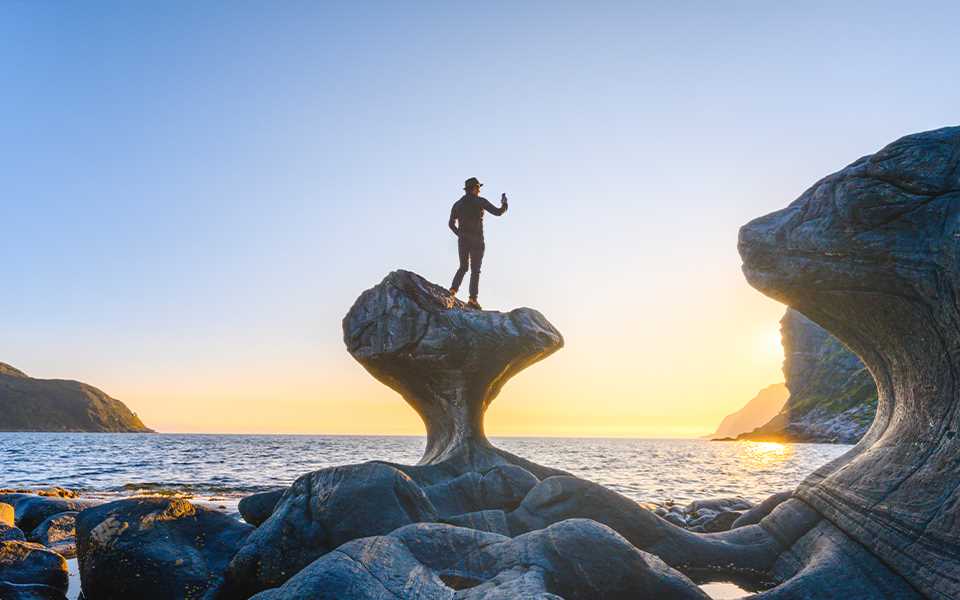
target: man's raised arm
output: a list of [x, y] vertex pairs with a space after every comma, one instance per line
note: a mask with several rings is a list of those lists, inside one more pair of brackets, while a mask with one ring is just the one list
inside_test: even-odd
[[483, 198], [483, 208], [488, 212], [494, 215], [499, 216], [506, 212], [508, 209], [508, 200], [506, 194], [502, 194], [501, 199], [501, 206], [497, 207], [495, 206], [487, 200]]

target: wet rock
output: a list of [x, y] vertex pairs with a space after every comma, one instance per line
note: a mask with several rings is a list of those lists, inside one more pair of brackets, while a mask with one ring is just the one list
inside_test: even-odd
[[505, 312], [473, 310], [451, 296], [448, 291], [411, 272], [399, 270], [391, 273], [379, 284], [361, 295], [343, 320], [344, 341], [350, 354], [376, 378], [398, 392], [420, 415], [427, 429], [427, 447], [419, 464], [435, 464], [459, 456], [473, 467], [460, 472], [482, 471], [489, 467], [512, 462], [509, 454], [496, 450], [486, 438], [483, 428], [484, 414], [505, 383], [526, 367], [550, 355], [564, 345], [562, 335], [538, 312], [527, 307]]
[[0, 581], [12, 584], [37, 584], [50, 587], [63, 593], [67, 591], [68, 581], [68, 575], [67, 564], [64, 558], [38, 544], [21, 541], [1, 541], [0, 546]]
[[73, 497], [62, 497], [55, 495], [39, 495], [31, 493], [10, 493], [0, 495], [0, 501], [14, 506], [16, 525], [22, 530], [28, 532], [32, 531], [42, 522], [49, 517], [64, 512], [76, 512], [102, 504], [98, 501], [80, 499]]
[[747, 525], [758, 523], [772, 511], [778, 505], [790, 499], [793, 495], [793, 490], [778, 493], [770, 496], [763, 501], [758, 505], [746, 511], [732, 524], [731, 528], [741, 527]]
[[313, 563], [281, 587], [254, 596], [258, 600], [290, 600], [303, 598], [371, 600], [389, 598], [420, 600], [445, 598], [466, 600], [527, 598], [604, 599], [660, 598], [704, 600], [708, 598], [696, 585], [652, 555], [639, 551], [611, 529], [592, 521], [574, 519], [514, 538], [441, 524], [422, 524], [407, 526], [388, 535], [357, 540], [343, 546]]
[[[800, 485], [795, 495], [827, 517], [850, 541], [835, 537], [832, 547], [811, 547], [804, 557], [811, 570], [819, 567], [821, 553], [829, 564], [854, 564], [857, 543], [881, 560], [865, 568], [878, 580], [893, 570], [928, 598], [960, 598], [960, 467], [960, 382], [960, 316], [957, 241], [960, 237], [960, 126], [907, 136], [816, 183], [787, 208], [750, 222], [740, 230], [740, 249], [747, 281], [764, 293], [792, 307], [830, 332], [861, 359], [877, 382], [878, 396], [876, 416], [868, 432], [852, 450], [818, 470]], [[786, 584], [794, 594], [813, 595], [826, 588], [826, 581], [800, 572]]]
[[5, 503], [0, 503], [0, 526], [7, 526], [11, 527], [15, 525], [15, 515], [14, 508], [11, 504]]
[[385, 534], [407, 524], [438, 519], [439, 515], [427, 496], [415, 482], [401, 471], [385, 463], [367, 463], [319, 470], [299, 477], [281, 499], [272, 515], [253, 532], [230, 563], [224, 593], [236, 597], [245, 597], [260, 590], [279, 585], [316, 559], [348, 541], [362, 537]]
[[42, 544], [65, 558], [72, 558], [76, 556], [76, 546], [75, 519], [78, 512], [64, 512], [47, 518], [30, 533], [30, 541]]
[[67, 600], [63, 592], [56, 588], [49, 586], [37, 584], [14, 584], [3, 581], [0, 581], [0, 597], [4, 600]]
[[134, 498], [116, 501], [83, 511], [76, 518], [77, 546], [83, 593], [86, 598], [189, 599], [201, 598], [208, 589], [217, 589], [228, 562], [253, 527], [223, 513], [195, 505], [183, 499], [165, 498]]
[[278, 488], [276, 489], [251, 495], [241, 499], [238, 505], [238, 510], [245, 521], [255, 526], [262, 524], [273, 512], [277, 504], [287, 488]]

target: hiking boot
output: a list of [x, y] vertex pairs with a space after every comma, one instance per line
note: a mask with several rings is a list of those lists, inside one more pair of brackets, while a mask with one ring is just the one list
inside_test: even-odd
[[466, 305], [477, 310], [482, 310], [481, 306], [478, 302], [476, 298], [470, 298], [468, 303]]

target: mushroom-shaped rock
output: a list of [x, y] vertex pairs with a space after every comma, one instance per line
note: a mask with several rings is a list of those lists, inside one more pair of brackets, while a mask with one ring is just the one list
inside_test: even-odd
[[478, 466], [505, 462], [485, 437], [483, 421], [485, 411], [507, 381], [521, 370], [561, 348], [564, 342], [561, 334], [535, 309], [521, 308], [506, 312], [474, 310], [451, 296], [448, 291], [409, 271], [398, 270], [387, 275], [382, 282], [361, 294], [343, 320], [344, 340], [349, 351], [373, 376], [399, 393], [418, 412], [426, 426], [428, 441], [420, 465], [433, 465], [458, 456]]
[[[785, 209], [750, 222], [741, 229], [739, 245], [748, 282], [762, 292], [793, 307], [832, 333], [863, 360], [877, 382], [879, 397], [875, 421], [861, 441], [849, 452], [816, 472], [803, 482], [795, 494], [922, 592], [932, 598], [960, 598], [960, 301], [960, 130], [958, 126], [907, 136], [819, 181]], [[836, 545], [837, 536], [820, 536]]]

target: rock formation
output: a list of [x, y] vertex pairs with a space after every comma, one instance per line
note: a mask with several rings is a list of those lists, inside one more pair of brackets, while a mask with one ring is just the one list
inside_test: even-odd
[[715, 432], [708, 437], [712, 439], [723, 438], [733, 438], [741, 434], [749, 432], [767, 423], [779, 413], [787, 399], [789, 393], [784, 382], [767, 386], [739, 410], [726, 416], [718, 426]]
[[841, 443], [852, 444], [858, 442], [873, 421], [877, 402], [877, 389], [873, 378], [860, 359], [828, 332], [793, 309], [788, 308], [781, 322], [781, 328], [784, 351], [784, 374], [789, 392], [789, 398], [777, 415], [757, 429], [741, 435], [740, 439]]
[[[739, 244], [747, 280], [762, 292], [789, 305], [828, 330], [861, 358], [877, 382], [879, 396], [876, 417], [868, 432], [851, 451], [817, 471], [801, 484], [795, 495], [825, 517], [818, 539], [792, 547], [794, 566], [818, 564], [842, 579], [862, 546], [928, 598], [960, 598], [960, 305], [957, 301], [960, 267], [960, 126], [907, 136], [815, 184], [787, 208], [750, 222], [741, 229]], [[823, 580], [803, 571], [791, 583], [795, 593], [825, 584]]]
[[4, 363], [0, 364], [0, 431], [76, 431], [99, 432], [147, 432], [151, 431], [121, 402], [93, 387], [76, 381], [35, 379]]
[[436, 465], [452, 459], [479, 468], [518, 461], [527, 463], [493, 447], [484, 435], [483, 418], [486, 410], [508, 380], [526, 367], [546, 357], [563, 346], [563, 336], [538, 312], [527, 307], [506, 312], [473, 310], [451, 296], [448, 291], [411, 272], [399, 270], [391, 273], [379, 284], [361, 294], [343, 321], [344, 340], [348, 350], [373, 376], [399, 393], [420, 415], [426, 427], [428, 440], [420, 465]]

